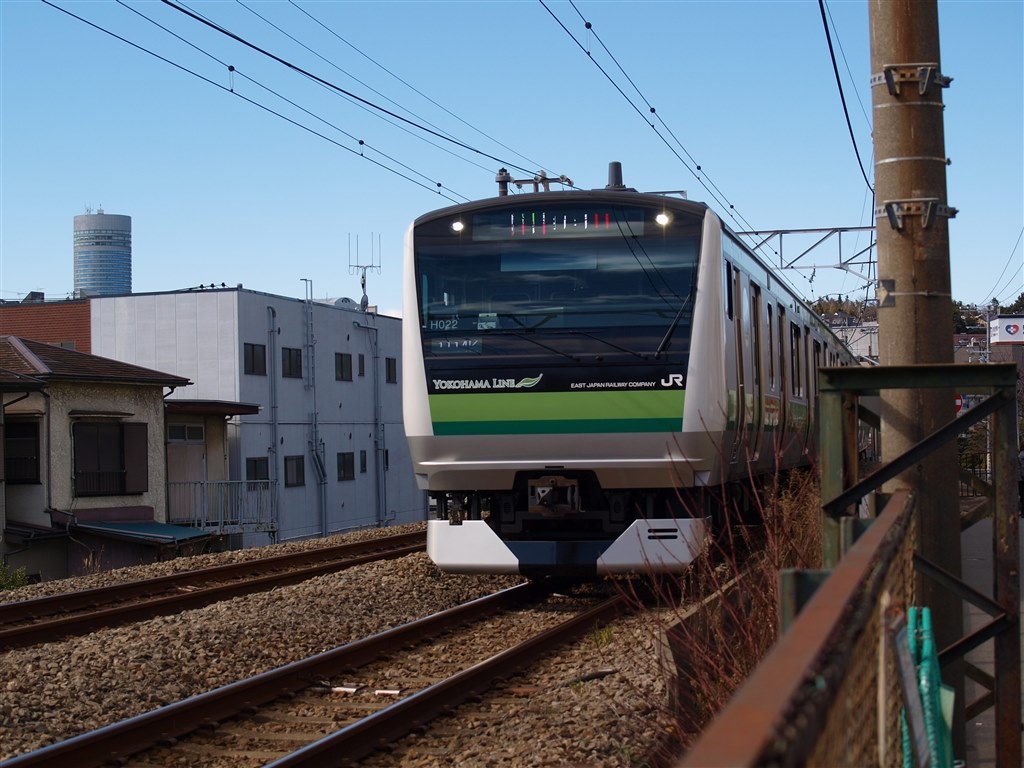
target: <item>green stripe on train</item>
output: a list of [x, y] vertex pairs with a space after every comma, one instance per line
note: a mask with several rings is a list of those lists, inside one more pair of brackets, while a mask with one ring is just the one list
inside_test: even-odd
[[428, 396], [435, 435], [528, 434], [654, 432], [677, 431], [681, 430], [684, 396], [684, 390], [616, 390], [582, 392], [437, 394]]

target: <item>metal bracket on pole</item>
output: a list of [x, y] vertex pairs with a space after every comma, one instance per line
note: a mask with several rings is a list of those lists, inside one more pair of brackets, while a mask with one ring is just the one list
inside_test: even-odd
[[903, 217], [908, 216], [921, 216], [923, 229], [928, 229], [934, 222], [936, 216], [943, 216], [949, 218], [955, 217], [958, 211], [956, 208], [941, 204], [937, 198], [922, 198], [918, 199], [884, 201], [881, 206], [875, 207], [874, 214], [877, 220], [884, 215], [888, 220], [892, 229], [903, 231]]
[[921, 63], [917, 64], [887, 65], [883, 67], [882, 73], [872, 75], [870, 81], [872, 88], [876, 85], [885, 84], [891, 96], [900, 96], [901, 83], [917, 81], [919, 95], [925, 95], [933, 83], [944, 89], [952, 82], [953, 78], [942, 75], [937, 63]]

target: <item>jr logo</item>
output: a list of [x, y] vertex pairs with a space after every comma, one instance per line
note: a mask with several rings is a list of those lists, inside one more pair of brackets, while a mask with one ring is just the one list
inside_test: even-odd
[[661, 384], [663, 387], [684, 386], [685, 378], [683, 374], [674, 373], [676, 374], [671, 374], [661, 380]]

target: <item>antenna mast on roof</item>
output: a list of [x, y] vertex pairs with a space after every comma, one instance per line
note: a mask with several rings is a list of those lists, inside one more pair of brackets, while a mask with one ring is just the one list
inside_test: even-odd
[[355, 263], [353, 263], [352, 242], [352, 237], [350, 232], [349, 237], [349, 272], [354, 275], [357, 271], [361, 271], [361, 279], [362, 297], [360, 303], [360, 310], [364, 312], [368, 309], [369, 303], [366, 284], [366, 278], [367, 270], [375, 270], [379, 275], [381, 271], [380, 254], [380, 234], [377, 235], [377, 248], [375, 256], [373, 245], [373, 236], [371, 232], [370, 264], [360, 263], [359, 246], [359, 235], [356, 236], [356, 244]]

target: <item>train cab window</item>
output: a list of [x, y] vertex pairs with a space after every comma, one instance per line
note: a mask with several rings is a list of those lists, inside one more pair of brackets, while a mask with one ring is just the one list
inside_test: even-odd
[[680, 350], [692, 318], [703, 223], [700, 216], [687, 210], [674, 210], [667, 223], [654, 220], [661, 207], [580, 203], [552, 203], [543, 210], [517, 203], [474, 212], [454, 234], [446, 217], [419, 222], [413, 231], [416, 281], [424, 341], [438, 354], [456, 354], [463, 350], [480, 351], [479, 342], [456, 349], [442, 340], [469, 340], [478, 334], [492, 336], [491, 349], [515, 333], [538, 331], [560, 333], [582, 330], [591, 333], [601, 329], [645, 329], [632, 335], [639, 348], [657, 347], [668, 331]]

